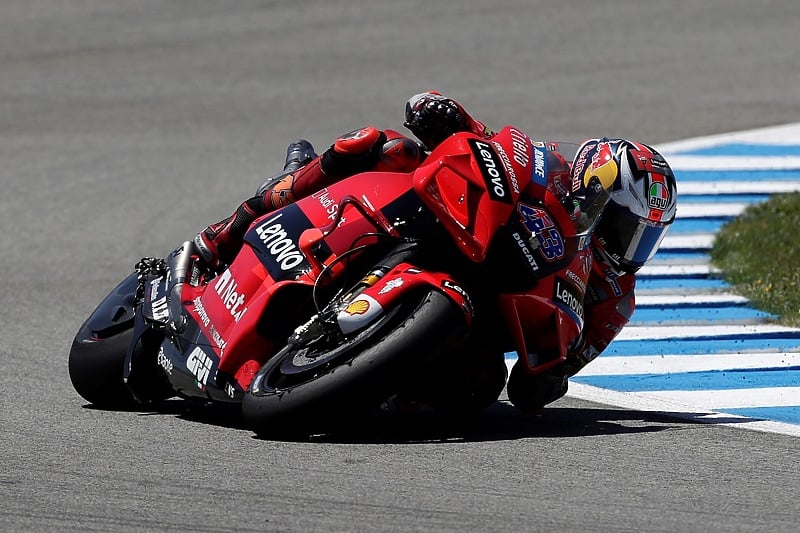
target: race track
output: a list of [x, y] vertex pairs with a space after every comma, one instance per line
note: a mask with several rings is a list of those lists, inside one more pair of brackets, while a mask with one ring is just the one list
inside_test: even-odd
[[537, 137], [576, 141], [596, 135], [631, 136], [652, 144], [800, 121], [797, 28], [800, 6], [795, 0], [754, 3], [746, 0], [647, 2], [624, 0], [393, 2], [382, 0], [236, 1], [186, 0], [4, 0], [0, 5], [0, 266], [1, 411], [0, 530], [14, 531], [602, 531], [795, 531], [800, 520], [800, 457], [797, 437], [749, 430], [564, 398], [537, 418], [522, 416], [503, 401], [472, 422], [386, 417], [310, 442], [257, 441], [230, 413], [192, 409], [175, 400], [159, 413], [124, 413], [93, 410], [72, 389], [65, 364], [72, 337], [89, 312], [143, 255], [162, 255], [229, 212], [281, 163], [287, 141], [302, 136], [324, 149], [336, 135], [367, 123], [401, 129], [403, 105], [411, 94], [433, 88], [452, 95], [493, 127], [511, 122]]

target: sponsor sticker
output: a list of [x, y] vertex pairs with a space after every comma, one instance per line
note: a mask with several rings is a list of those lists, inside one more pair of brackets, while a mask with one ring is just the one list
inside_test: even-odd
[[383, 312], [383, 308], [375, 299], [370, 296], [365, 294], [361, 294], [352, 301], [338, 314], [337, 319], [340, 328], [344, 334], [349, 334], [368, 325]]
[[220, 298], [225, 308], [229, 311], [235, 322], [239, 322], [246, 312], [248, 308], [245, 304], [245, 295], [239, 290], [238, 285], [230, 270], [226, 270], [223, 274], [218, 277], [214, 286], [214, 290]]
[[556, 304], [563, 309], [576, 320], [577, 323], [582, 326], [583, 322], [584, 310], [583, 293], [576, 287], [564, 279], [556, 276], [554, 283], [554, 291], [553, 298]]
[[297, 205], [293, 204], [282, 209], [265, 219], [257, 222], [254, 228], [249, 231], [245, 237], [245, 241], [251, 245], [259, 256], [272, 277], [277, 280], [291, 278], [295, 278], [309, 269], [309, 265], [297, 244], [300, 233], [311, 226], [310, 222]]
[[547, 186], [547, 157], [545, 148], [541, 146], [534, 146], [533, 149], [534, 160], [533, 175], [533, 181], [538, 184], [543, 186]]
[[488, 193], [493, 200], [509, 204], [513, 201], [506, 172], [499, 156], [489, 143], [474, 139], [469, 139], [468, 142], [471, 149], [476, 160], [481, 174], [485, 182]]
[[195, 347], [189, 355], [187, 361], [187, 367], [192, 374], [194, 375], [199, 388], [203, 389], [206, 385], [213, 365], [213, 360], [199, 347]]

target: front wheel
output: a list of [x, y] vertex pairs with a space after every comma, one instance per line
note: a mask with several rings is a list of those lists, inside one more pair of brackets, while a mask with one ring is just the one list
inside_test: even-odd
[[329, 422], [339, 415], [347, 415], [368, 410], [395, 393], [401, 384], [444, 355], [464, 337], [467, 328], [464, 314], [452, 300], [435, 290], [428, 290], [407, 298], [358, 334], [335, 346], [289, 346], [270, 359], [254, 378], [242, 405], [244, 420], [259, 435], [310, 430], [318, 426], [323, 421]]

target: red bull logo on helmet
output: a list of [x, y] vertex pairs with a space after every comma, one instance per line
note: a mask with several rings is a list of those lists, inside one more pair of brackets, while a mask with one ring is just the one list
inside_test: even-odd
[[590, 165], [583, 174], [582, 181], [584, 187], [588, 186], [592, 177], [597, 177], [604, 189], [609, 190], [619, 174], [619, 169], [610, 145], [606, 141], [597, 145], [597, 148], [591, 159]]

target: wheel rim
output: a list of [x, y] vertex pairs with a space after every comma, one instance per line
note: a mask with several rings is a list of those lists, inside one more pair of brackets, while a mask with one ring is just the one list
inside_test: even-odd
[[335, 367], [346, 363], [359, 353], [361, 345], [374, 337], [376, 331], [383, 327], [393, 319], [400, 310], [401, 306], [397, 306], [364, 329], [357, 333], [355, 337], [332, 346], [328, 343], [315, 343], [309, 346], [277, 356], [276, 365], [270, 365], [261, 380], [261, 390], [275, 392], [308, 382]]

